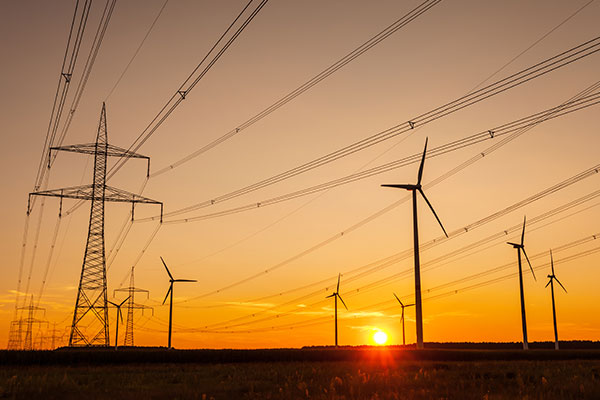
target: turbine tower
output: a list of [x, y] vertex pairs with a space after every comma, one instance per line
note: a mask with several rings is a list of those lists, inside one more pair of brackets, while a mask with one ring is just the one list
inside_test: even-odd
[[169, 289], [162, 304], [164, 304], [169, 296], [170, 296], [169, 320], [168, 343], [168, 349], [171, 349], [172, 327], [172, 321], [173, 299], [173, 286], [175, 282], [197, 282], [197, 280], [179, 279], [174, 279], [167, 266], [163, 258], [160, 257], [170, 279], [170, 284]]
[[549, 284], [551, 288], [552, 307], [553, 315], [553, 321], [555, 341], [555, 350], [559, 350], [559, 343], [558, 338], [557, 327], [556, 310], [555, 305], [554, 286], [553, 281], [555, 280], [561, 286], [563, 290], [567, 293], [566, 289], [558, 279], [555, 275], [552, 252], [550, 249], [551, 264], [551, 268], [552, 274], [548, 275], [549, 281], [545, 286], [547, 288]]
[[[161, 223], [162, 217], [163, 203], [106, 185], [107, 157], [113, 157], [146, 159], [148, 163], [147, 176], [149, 172], [149, 157], [108, 144], [106, 116], [106, 108], [103, 102], [95, 143], [54, 147], [49, 149], [48, 164], [49, 169], [52, 157], [52, 151], [64, 151], [94, 155], [93, 183], [89, 185], [34, 192], [29, 194], [28, 213], [30, 212], [31, 196], [39, 196], [60, 197], [59, 218], [61, 215], [63, 198], [91, 200], [91, 207], [87, 239], [69, 339], [69, 346], [109, 346], [108, 313], [104, 224], [105, 202], [126, 202], [132, 204], [132, 220], [135, 203], [157, 204], [161, 206]], [[86, 325], [89, 329], [83, 330]]]
[[121, 308], [124, 303], [130, 298], [128, 297], [120, 303], [119, 304], [109, 301], [107, 302], [114, 306], [117, 310], [116, 326], [115, 341], [115, 350], [119, 349], [118, 348], [118, 338], [119, 318], [123, 323], [123, 316], [122, 318]]
[[142, 304], [135, 303], [134, 298], [135, 293], [146, 293], [149, 297], [149, 291], [144, 289], [138, 288], [134, 286], [134, 266], [132, 266], [131, 271], [129, 287], [115, 289], [113, 293], [113, 298], [116, 292], [126, 292], [129, 294], [127, 306], [127, 317], [125, 335], [123, 345], [129, 347], [134, 347], [134, 310], [141, 309], [143, 314], [143, 309], [151, 309], [153, 315], [154, 313], [153, 308]]
[[532, 274], [535, 280], [537, 280], [534, 272], [528, 257], [525, 250], [524, 243], [524, 238], [526, 221], [526, 217], [524, 217], [523, 227], [522, 231], [521, 240], [520, 244], [509, 242], [506, 243], [510, 245], [517, 249], [518, 266], [520, 291], [520, 295], [521, 315], [522, 319], [523, 341], [523, 349], [528, 351], [528, 343], [527, 332], [526, 317], [523, 284], [522, 264], [521, 259], [521, 251], [524, 255], [528, 263]]
[[339, 294], [339, 290], [341, 274], [338, 275], [338, 280], [336, 290], [335, 292], [328, 296], [325, 297], [328, 298], [334, 297], [335, 311], [335, 347], [338, 347], [338, 325], [337, 318], [338, 312], [337, 301], [339, 297], [339, 299], [347, 310], [349, 310], [348, 309], [345, 303]]
[[431, 210], [447, 238], [447, 233], [433, 207], [423, 192], [421, 183], [422, 179], [424, 164], [427, 148], [428, 138], [426, 138], [424, 150], [418, 172], [417, 180], [417, 184], [385, 184], [380, 186], [384, 187], [388, 187], [404, 189], [412, 192], [413, 218], [414, 252], [415, 295], [416, 317], [416, 329], [417, 349], [424, 349], [423, 334], [423, 322], [422, 309], [421, 290], [420, 267], [419, 246], [418, 229], [417, 206], [417, 192], [419, 192]]
[[401, 306], [402, 311], [401, 318], [403, 338], [403, 345], [406, 345], [405, 338], [405, 308], [410, 307], [415, 305], [414, 303], [405, 305], [402, 302], [397, 296], [394, 292], [394, 296]]

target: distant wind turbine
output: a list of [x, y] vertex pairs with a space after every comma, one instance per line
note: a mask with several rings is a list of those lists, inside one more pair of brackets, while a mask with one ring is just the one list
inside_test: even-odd
[[170, 295], [169, 321], [168, 342], [168, 348], [171, 349], [172, 327], [172, 321], [173, 299], [173, 286], [175, 282], [197, 282], [197, 280], [179, 279], [174, 279], [167, 266], [163, 258], [161, 256], [160, 258], [169, 276], [170, 280], [170, 286], [168, 291], [162, 304], [164, 304], [169, 296]]
[[406, 344], [405, 339], [405, 311], [404, 309], [411, 306], [413, 306], [416, 304], [410, 304], [404, 305], [400, 299], [399, 299], [395, 293], [394, 294], [393, 292], [394, 296], [400, 304], [402, 309], [401, 320], [402, 325], [403, 341], [403, 345], [405, 345]]
[[551, 268], [552, 274], [548, 275], [549, 281], [544, 287], [548, 287], [549, 284], [551, 288], [552, 303], [553, 319], [554, 328], [555, 344], [555, 350], [559, 350], [559, 345], [557, 329], [557, 325], [556, 312], [555, 303], [554, 288], [553, 281], [555, 280], [561, 286], [563, 290], [567, 293], [567, 291], [560, 281], [556, 278], [554, 270], [554, 266], [552, 252], [550, 249], [551, 264]]
[[113, 305], [113, 306], [117, 308], [116, 332], [115, 335], [115, 350], [119, 349], [118, 348], [118, 337], [119, 319], [123, 322], [122, 312], [121, 311], [121, 307], [129, 298], [129, 296], [119, 304], [114, 303], [114, 302], [109, 301], [107, 302]]
[[525, 250], [524, 243], [525, 228], [526, 222], [526, 217], [524, 217], [523, 227], [522, 231], [521, 240], [520, 244], [509, 242], [506, 243], [510, 245], [517, 249], [518, 263], [519, 271], [520, 296], [521, 312], [522, 319], [523, 341], [523, 349], [528, 351], [528, 343], [527, 332], [526, 317], [523, 284], [522, 264], [521, 259], [521, 252], [523, 252], [528, 263], [532, 274], [535, 280], [537, 281], [535, 274]]
[[423, 338], [423, 326], [422, 307], [421, 292], [420, 269], [419, 247], [418, 230], [417, 205], [417, 192], [419, 192], [431, 210], [441, 227], [447, 238], [448, 236], [442, 224], [433, 207], [423, 192], [421, 183], [422, 179], [423, 171], [427, 148], [428, 138], [426, 138], [424, 150], [418, 172], [417, 184], [385, 184], [380, 186], [387, 187], [398, 188], [405, 189], [412, 192], [413, 214], [414, 253], [415, 287], [416, 324], [417, 349], [424, 349]]
[[349, 310], [348, 309], [345, 303], [339, 294], [339, 290], [341, 274], [339, 274], [338, 277], [337, 287], [335, 292], [328, 296], [325, 297], [328, 298], [334, 297], [335, 301], [334, 300], [335, 306], [335, 347], [338, 347], [338, 325], [337, 318], [338, 312], [337, 301], [339, 297], [339, 299], [347, 310]]

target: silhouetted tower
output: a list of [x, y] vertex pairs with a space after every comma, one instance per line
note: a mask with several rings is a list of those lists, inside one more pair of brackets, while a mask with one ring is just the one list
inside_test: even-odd
[[[160, 202], [112, 187], [106, 185], [107, 156], [146, 159], [148, 163], [147, 176], [149, 172], [149, 157], [145, 156], [108, 144], [105, 103], [103, 103], [98, 130], [95, 143], [55, 147], [51, 147], [49, 151], [49, 167], [52, 151], [66, 151], [94, 155], [93, 183], [88, 185], [30, 193], [30, 200], [32, 195], [57, 197], [61, 199], [60, 214], [62, 210], [62, 199], [67, 198], [87, 200], [91, 200], [91, 206], [88, 235], [75, 306], [69, 341], [69, 346], [109, 346], [105, 244], [104, 235], [104, 202], [127, 202], [132, 204], [132, 221], [135, 203], [159, 204], [161, 208], [161, 223], [163, 206]], [[80, 327], [85, 325], [89, 328], [84, 332]]]
[[33, 325], [35, 324], [39, 325], [49, 323], [46, 321], [35, 318], [35, 311], [44, 311], [45, 316], [45, 309], [38, 307], [33, 304], [33, 295], [31, 295], [30, 304], [26, 307], [20, 307], [17, 309], [27, 311], [27, 317], [23, 318], [19, 321], [20, 323], [20, 327], [25, 326], [26, 330], [22, 347], [23, 350], [34, 350], [33, 333]]
[[11, 323], [9, 333], [9, 338], [7, 348], [9, 350], [20, 350], [22, 346], [22, 322], [19, 320], [12, 320]]
[[61, 331], [56, 329], [56, 327], [57, 323], [53, 323], [52, 326], [53, 326], [52, 330], [49, 330], [46, 337], [49, 339], [50, 343], [50, 349], [52, 350], [57, 348], [57, 339], [62, 339], [65, 333], [59, 334]]
[[134, 266], [132, 266], [131, 271], [129, 287], [120, 288], [114, 290], [114, 293], [118, 291], [121, 292], [127, 292], [129, 295], [127, 306], [127, 317], [125, 335], [123, 345], [129, 347], [134, 347], [134, 310], [139, 309], [143, 310], [146, 309], [151, 309], [153, 313], [153, 308], [142, 304], [135, 303], [134, 298], [135, 293], [146, 293], [149, 298], [149, 291], [144, 289], [134, 287]]
[[9, 339], [7, 349], [10, 350], [22, 350], [22, 330], [23, 332], [22, 320], [12, 320], [11, 323], [9, 333]]

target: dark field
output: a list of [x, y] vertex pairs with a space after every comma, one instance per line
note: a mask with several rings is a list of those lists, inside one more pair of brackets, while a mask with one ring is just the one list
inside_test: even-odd
[[0, 352], [0, 398], [89, 399], [105, 398], [118, 399], [140, 398], [151, 399], [417, 399], [600, 399], [600, 352], [596, 350], [562, 350], [558, 352], [543, 350], [524, 351], [502, 350], [428, 350], [422, 351], [366, 348], [332, 349], [312, 349], [295, 350], [211, 351], [126, 350], [117, 352], [105, 350], [96, 351], [84, 350], [44, 352]]

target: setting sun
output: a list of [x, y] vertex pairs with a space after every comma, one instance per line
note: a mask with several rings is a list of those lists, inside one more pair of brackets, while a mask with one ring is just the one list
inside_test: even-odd
[[378, 345], [385, 345], [388, 339], [388, 335], [384, 332], [379, 330], [374, 333], [373, 338], [374, 342]]

